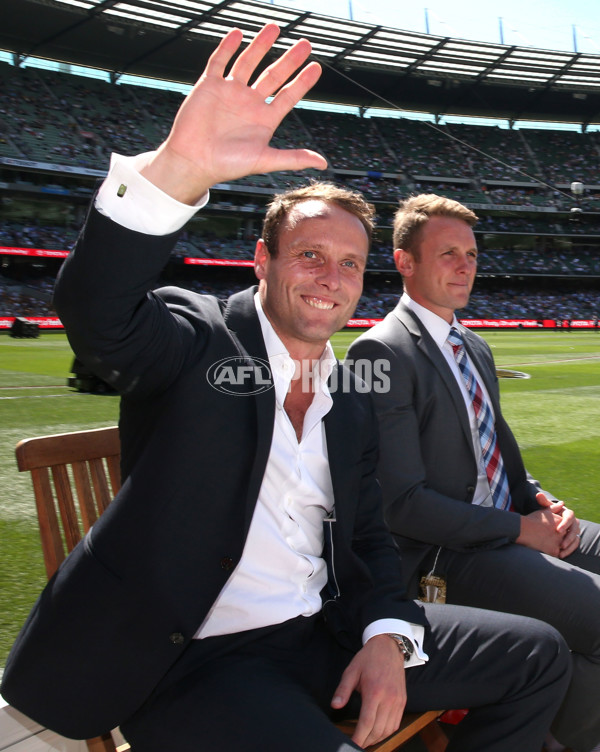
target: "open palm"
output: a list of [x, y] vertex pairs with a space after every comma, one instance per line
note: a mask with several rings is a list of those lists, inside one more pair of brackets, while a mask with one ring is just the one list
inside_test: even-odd
[[147, 177], [174, 196], [169, 187], [176, 177], [185, 183], [185, 199], [178, 195], [179, 200], [197, 199], [213, 184], [226, 180], [232, 180], [246, 175], [287, 169], [324, 168], [327, 164], [323, 157], [307, 149], [279, 150], [269, 146], [273, 134], [284, 117], [317, 81], [321, 70], [316, 62], [301, 68], [311, 51], [309, 41], [300, 40], [260, 74], [254, 83], [249, 84], [259, 65], [276, 40], [280, 29], [275, 24], [267, 24], [235, 60], [227, 77], [225, 71], [242, 42], [242, 33], [237, 29], [231, 31], [221, 42], [210, 58], [204, 72], [180, 108], [168, 137], [159, 150]]

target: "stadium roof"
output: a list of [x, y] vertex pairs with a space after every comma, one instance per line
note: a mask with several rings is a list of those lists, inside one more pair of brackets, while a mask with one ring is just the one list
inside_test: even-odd
[[305, 36], [313, 43], [314, 57], [324, 64], [324, 73], [309, 97], [315, 100], [372, 107], [395, 107], [439, 114], [475, 115], [513, 120], [541, 120], [592, 123], [600, 123], [600, 55], [529, 48], [440, 37], [336, 18], [253, 0], [161, 0], [2, 0], [0, 7], [0, 48], [14, 53], [17, 60], [32, 56], [104, 69], [118, 76], [125, 73], [192, 84], [217, 40], [228, 30], [237, 25], [249, 36], [268, 20], [277, 22], [282, 30], [279, 46], [288, 46], [291, 41]]

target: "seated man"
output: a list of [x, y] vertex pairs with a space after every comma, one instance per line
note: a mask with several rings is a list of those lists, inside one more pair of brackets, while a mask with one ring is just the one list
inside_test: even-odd
[[526, 473], [517, 443], [502, 414], [493, 354], [483, 338], [459, 325], [454, 312], [467, 304], [477, 268], [477, 248], [472, 228], [478, 217], [460, 203], [431, 194], [412, 197], [401, 204], [394, 221], [394, 260], [404, 282], [404, 292], [396, 308], [379, 324], [359, 337], [348, 350], [348, 362], [386, 362], [389, 390], [372, 389], [379, 419], [381, 445], [378, 476], [382, 487], [386, 519], [400, 547], [408, 594], [417, 594], [420, 578], [432, 572], [447, 585], [447, 602], [531, 616], [545, 621], [560, 630], [573, 652], [574, 673], [569, 692], [553, 726], [556, 738], [580, 752], [589, 751], [600, 739], [600, 525], [579, 521], [568, 507], [546, 492]]
[[[16, 643], [3, 676], [2, 692], [9, 702], [49, 727], [69, 736], [90, 737], [119, 725], [135, 751], [146, 752], [217, 750], [221, 752], [340, 752], [370, 745], [395, 731], [406, 709], [470, 707], [449, 748], [465, 752], [530, 752], [538, 749], [570, 679], [570, 656], [558, 632], [540, 621], [468, 609], [418, 605], [404, 597], [396, 547], [385, 525], [376, 475], [376, 419], [369, 396], [335, 360], [328, 338], [349, 319], [360, 297], [372, 226], [372, 209], [359, 195], [321, 183], [278, 196], [268, 210], [254, 259], [259, 285], [223, 300], [174, 288], [151, 290], [176, 240], [178, 228], [205, 202], [211, 185], [255, 172], [325, 166], [325, 159], [307, 150], [278, 151], [268, 146], [276, 126], [319, 76], [316, 63], [303, 67], [311, 46], [301, 40], [255, 78], [255, 70], [274, 43], [279, 30], [269, 23], [231, 64], [242, 38], [240, 30], [230, 31], [212, 55], [203, 75], [180, 109], [168, 138], [156, 152], [131, 159], [115, 158], [75, 249], [63, 267], [56, 288], [56, 305], [78, 358], [121, 393], [122, 491], [46, 587]], [[341, 711], [360, 715], [350, 740], [330, 720]], [[329, 389], [330, 376], [345, 388]]]

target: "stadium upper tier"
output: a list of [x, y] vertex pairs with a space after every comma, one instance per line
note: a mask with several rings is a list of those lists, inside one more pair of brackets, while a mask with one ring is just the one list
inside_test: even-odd
[[[447, 185], [446, 193], [458, 192], [457, 198], [473, 203], [534, 205], [563, 208], [572, 206], [570, 200], [552, 189], [556, 186], [567, 192], [572, 181], [580, 181], [588, 186], [587, 202], [593, 201], [600, 211], [600, 200], [593, 198], [594, 191], [600, 193], [600, 134], [528, 129], [511, 130], [488, 126], [458, 125], [437, 126], [423, 121], [378, 117], [363, 118], [353, 115], [296, 108], [285, 120], [273, 138], [277, 146], [306, 145], [327, 157], [332, 175], [345, 180], [357, 180], [352, 174], [365, 177], [365, 192], [375, 199], [392, 200], [414, 188], [414, 184], [424, 180], [440, 179]], [[119, 86], [91, 78], [0, 64], [0, 157], [105, 171], [112, 151], [130, 154], [154, 148], [164, 139], [182, 96], [173, 92], [126, 85]], [[239, 182], [271, 191], [311, 176], [307, 173], [258, 175]]]
[[339, 18], [276, 4], [249, 0], [59, 0], [2, 0], [0, 7], [0, 49], [11, 50], [19, 60], [32, 55], [53, 60], [90, 66], [109, 71], [115, 79], [124, 73], [193, 84], [218, 39], [235, 25], [241, 28], [249, 39], [266, 21], [276, 21], [282, 29], [277, 51], [303, 36], [312, 41], [314, 57], [324, 65], [324, 73], [310, 93], [311, 100], [368, 106], [389, 106], [438, 114], [467, 114], [515, 120], [521, 119], [597, 123], [600, 117], [599, 55], [481, 42], [424, 34]]

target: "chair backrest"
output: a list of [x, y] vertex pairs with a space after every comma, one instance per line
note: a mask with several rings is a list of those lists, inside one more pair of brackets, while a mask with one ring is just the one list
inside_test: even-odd
[[120, 487], [120, 440], [117, 426], [27, 439], [20, 442], [15, 449], [19, 471], [31, 471], [45, 565], [48, 578], [52, 576], [60, 564], [104, 511]]
[[[19, 471], [31, 471], [45, 566], [48, 578], [52, 576], [61, 563], [104, 511], [120, 487], [120, 440], [117, 426], [27, 439], [17, 443], [16, 455]], [[88, 752], [117, 752], [111, 733], [87, 740]]]

